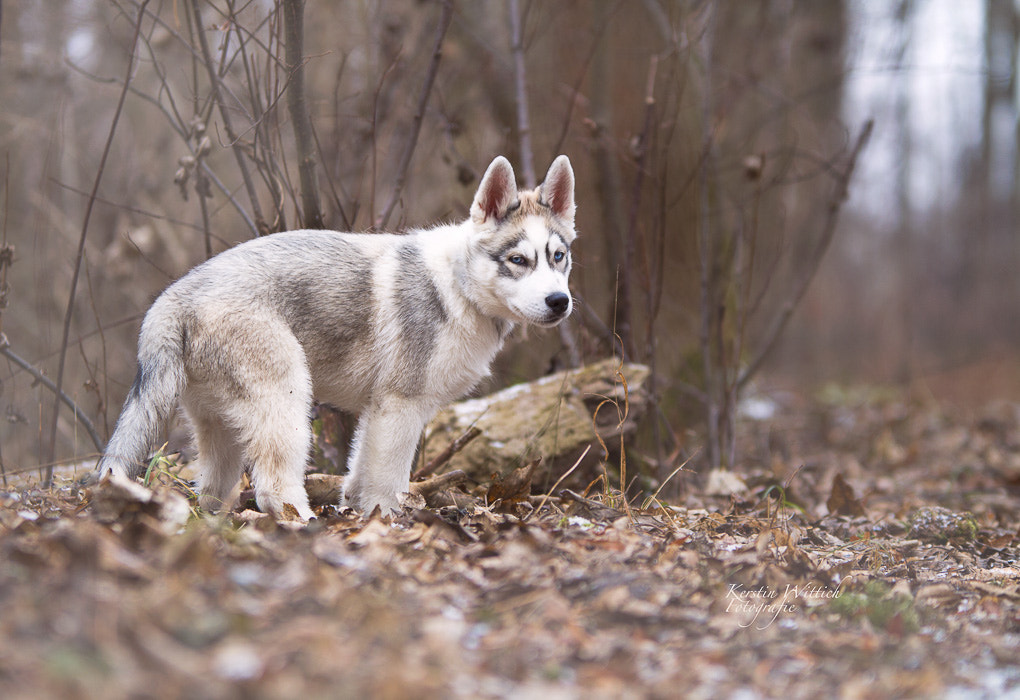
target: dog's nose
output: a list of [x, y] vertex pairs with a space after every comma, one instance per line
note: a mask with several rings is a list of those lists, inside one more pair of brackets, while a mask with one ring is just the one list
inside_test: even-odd
[[570, 301], [569, 296], [562, 292], [557, 292], [546, 296], [545, 301], [550, 310], [559, 315], [563, 314], [568, 308]]

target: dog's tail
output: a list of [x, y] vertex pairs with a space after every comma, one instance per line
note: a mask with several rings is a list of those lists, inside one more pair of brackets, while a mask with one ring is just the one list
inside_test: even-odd
[[169, 417], [185, 387], [186, 375], [183, 356], [185, 337], [184, 323], [171, 300], [165, 296], [156, 301], [146, 315], [139, 337], [138, 370], [114, 430], [95, 472], [96, 479], [113, 474], [131, 478], [141, 473], [149, 452], [163, 422]]

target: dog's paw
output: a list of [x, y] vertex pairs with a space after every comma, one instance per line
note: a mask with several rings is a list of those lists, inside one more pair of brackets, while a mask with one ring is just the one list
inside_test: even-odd
[[262, 494], [256, 493], [256, 503], [261, 511], [269, 514], [279, 522], [292, 522], [305, 523], [316, 518], [310, 507], [305, 493], [297, 494], [293, 497], [284, 497], [274, 494]]
[[377, 508], [383, 517], [401, 513], [402, 509], [400, 501], [396, 496], [383, 496], [385, 497], [366, 498], [362, 498], [358, 508], [366, 515], [373, 513]]

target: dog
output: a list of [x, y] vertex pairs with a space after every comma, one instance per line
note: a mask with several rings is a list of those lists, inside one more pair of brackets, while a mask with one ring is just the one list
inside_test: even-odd
[[196, 436], [199, 504], [210, 511], [222, 507], [246, 468], [250, 470], [258, 508], [280, 519], [313, 518], [303, 483], [312, 439], [310, 420], [313, 399], [358, 415], [341, 502], [364, 511], [399, 511], [422, 430], [440, 408], [470, 391], [487, 374], [494, 358], [517, 323], [551, 328], [570, 316], [573, 304], [568, 285], [575, 229], [574, 174], [568, 158], [560, 154], [536, 189], [519, 192], [510, 162], [500, 155], [487, 167], [464, 222], [401, 233], [349, 233], [307, 230], [280, 233], [241, 243], [191, 270], [159, 295], [144, 318], [139, 336], [137, 374], [94, 477], [139, 475], [161, 425], [180, 402]]

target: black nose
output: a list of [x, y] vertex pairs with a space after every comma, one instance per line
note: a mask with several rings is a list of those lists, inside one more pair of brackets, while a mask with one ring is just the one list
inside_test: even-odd
[[563, 314], [569, 306], [570, 300], [567, 294], [561, 292], [557, 292], [546, 296], [545, 301], [550, 310], [559, 315]]

